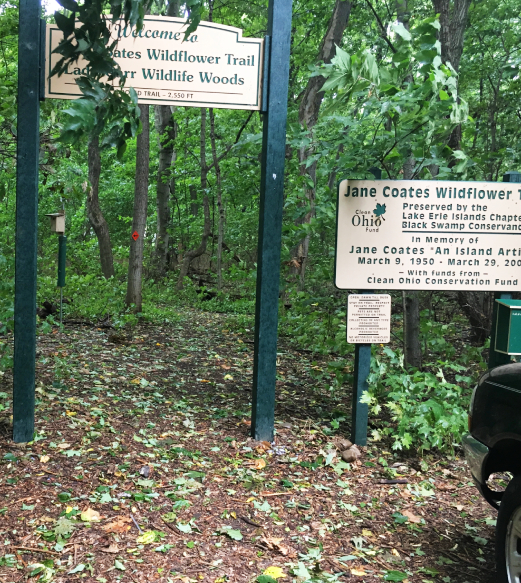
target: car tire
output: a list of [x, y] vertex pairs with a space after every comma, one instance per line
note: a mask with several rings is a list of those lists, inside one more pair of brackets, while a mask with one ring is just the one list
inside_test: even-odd
[[521, 475], [517, 475], [511, 480], [506, 489], [500, 504], [496, 528], [496, 557], [497, 583], [521, 583]]

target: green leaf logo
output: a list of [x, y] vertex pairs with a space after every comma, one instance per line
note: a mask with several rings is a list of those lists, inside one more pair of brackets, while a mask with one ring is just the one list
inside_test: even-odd
[[373, 212], [376, 217], [382, 217], [383, 221], [384, 220], [386, 219], [382, 216], [385, 214], [386, 210], [386, 205], [384, 204], [382, 205], [378, 203], [377, 202], [376, 207]]

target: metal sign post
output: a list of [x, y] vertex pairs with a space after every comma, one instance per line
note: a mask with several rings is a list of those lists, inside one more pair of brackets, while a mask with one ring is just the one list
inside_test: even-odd
[[274, 421], [277, 345], [278, 310], [283, 199], [289, 65], [292, 9], [292, 0], [269, 0], [268, 33], [270, 39], [269, 72], [264, 81], [267, 91], [266, 113], [264, 117], [261, 171], [261, 183], [256, 300], [252, 414], [251, 432], [254, 439], [272, 441], [274, 432]]
[[16, 219], [16, 233], [14, 331], [13, 402], [13, 438], [15, 442], [27, 442], [32, 440], [34, 431], [36, 333], [36, 315], [38, 196], [39, 146], [40, 49], [40, 23], [41, 9], [40, 0], [20, 0], [19, 12], [18, 75], [17, 158]]
[[[367, 443], [368, 423], [368, 404], [360, 402], [363, 393], [368, 390], [368, 386], [367, 379], [370, 372], [371, 350], [372, 343], [365, 344], [356, 343], [355, 348], [354, 375], [353, 384], [352, 405], [351, 442], [364, 447]], [[373, 291], [367, 290], [360, 293], [372, 295]]]

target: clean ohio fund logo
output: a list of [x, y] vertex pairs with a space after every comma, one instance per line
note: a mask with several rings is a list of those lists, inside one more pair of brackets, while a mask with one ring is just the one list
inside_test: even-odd
[[375, 208], [372, 212], [367, 210], [356, 210], [351, 222], [354, 227], [365, 227], [365, 232], [379, 232], [379, 228], [385, 219], [384, 215], [386, 211], [386, 205], [377, 203]]

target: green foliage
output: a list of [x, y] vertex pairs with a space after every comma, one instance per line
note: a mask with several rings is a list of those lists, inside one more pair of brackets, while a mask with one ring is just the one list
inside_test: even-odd
[[[368, 379], [369, 389], [362, 398], [362, 402], [368, 403], [373, 414], [380, 415], [385, 407], [393, 423], [373, 432], [373, 439], [378, 440], [385, 436], [393, 440], [393, 449], [408, 449], [413, 446], [421, 451], [437, 448], [442, 449], [451, 449], [457, 443], [467, 428], [467, 412], [472, 386], [472, 378], [458, 374], [467, 369], [457, 363], [439, 360], [421, 371], [408, 372], [403, 366], [403, 354], [386, 346], [384, 350], [385, 357], [372, 358], [371, 371]], [[446, 379], [448, 374], [453, 378], [453, 383]]]
[[[439, 144], [446, 142], [453, 128], [458, 124], [465, 123], [468, 116], [468, 106], [458, 93], [456, 71], [449, 65], [443, 65], [441, 58], [441, 47], [436, 35], [441, 25], [433, 16], [419, 22], [408, 32], [400, 22], [392, 25], [396, 34], [395, 51], [390, 62], [377, 64], [376, 55], [367, 48], [351, 55], [339, 47], [331, 64], [318, 68], [315, 74], [329, 77], [323, 88], [331, 94], [327, 112], [345, 112], [349, 108], [354, 108], [355, 114], [353, 118], [343, 120], [349, 130], [346, 141], [344, 130], [341, 140], [349, 157], [355, 142], [360, 149], [362, 143], [367, 164], [350, 164], [347, 168], [358, 172], [366, 170], [372, 165], [382, 167], [390, 178], [396, 177], [401, 170], [406, 159], [412, 155], [417, 160], [412, 177], [431, 178], [428, 165], [435, 164], [439, 167], [438, 178], [448, 178], [452, 172], [464, 176], [467, 165], [466, 155], [455, 154], [462, 159], [452, 170], [447, 164], [449, 157], [453, 154], [449, 148], [439, 148]], [[333, 121], [325, 117], [324, 122]]]

